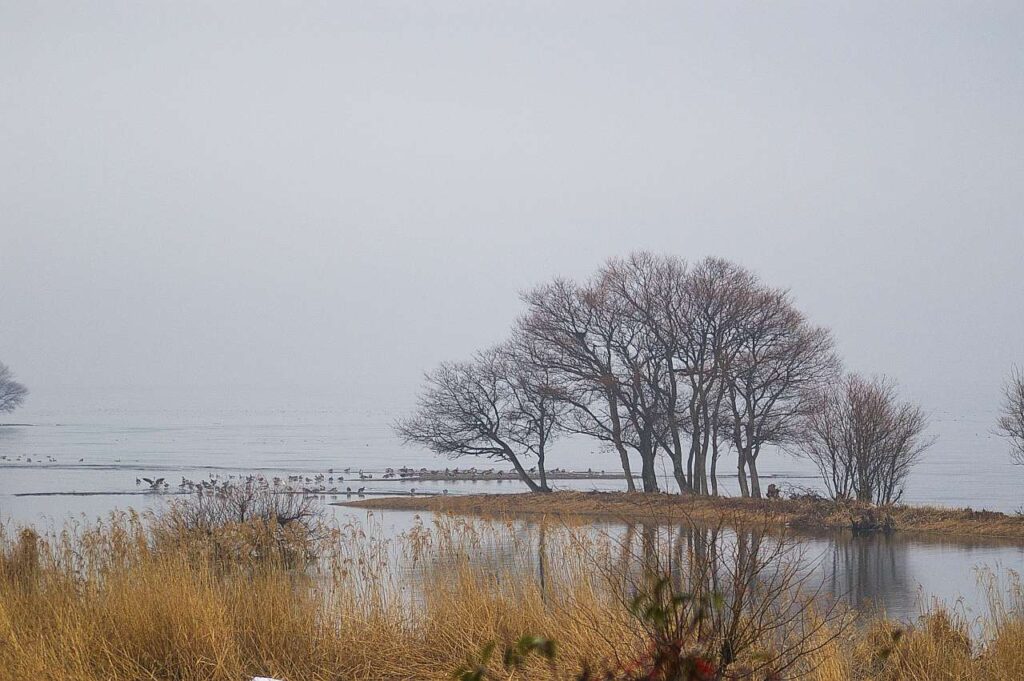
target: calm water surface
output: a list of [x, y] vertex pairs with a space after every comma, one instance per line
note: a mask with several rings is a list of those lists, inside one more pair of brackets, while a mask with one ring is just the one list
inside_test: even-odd
[[[60, 524], [70, 517], [97, 518], [116, 508], [150, 509], [161, 503], [160, 495], [146, 494], [135, 482], [138, 477], [165, 477], [174, 487], [182, 478], [241, 475], [255, 470], [267, 476], [353, 470], [341, 488], [355, 483], [377, 493], [418, 490], [453, 493], [524, 491], [516, 482], [407, 482], [379, 480], [379, 474], [385, 467], [491, 466], [485, 462], [439, 460], [425, 451], [402, 447], [389, 426], [409, 405], [373, 409], [345, 407], [346, 395], [302, 393], [300, 400], [244, 392], [111, 390], [99, 397], [92, 391], [63, 391], [59, 396], [35, 395], [29, 407], [8, 418], [0, 431], [0, 486], [0, 517], [7, 522]], [[837, 535], [804, 538], [806, 554], [828, 590], [858, 603], [870, 601], [894, 615], [911, 617], [933, 597], [974, 612], [983, 602], [975, 580], [978, 569], [1024, 570], [1024, 547], [996, 543], [925, 540], [901, 537], [861, 538]], [[1011, 511], [1021, 506], [1019, 484], [1024, 472], [1007, 463], [1003, 443], [990, 434], [988, 413], [947, 415], [934, 414], [932, 431], [940, 439], [910, 480], [905, 501]], [[551, 466], [574, 470], [616, 470], [615, 456], [596, 450], [588, 441], [562, 441], [551, 455]], [[818, 487], [814, 469], [804, 461], [768, 451], [758, 465], [767, 480]], [[379, 513], [374, 520], [389, 532], [400, 532], [413, 522], [413, 514]], [[562, 488], [621, 490], [622, 480], [576, 480], [556, 483]], [[366, 521], [365, 512], [328, 506], [340, 521]], [[359, 470], [378, 473], [372, 481], [352, 481]], [[721, 477], [722, 490], [735, 493], [735, 477]]]

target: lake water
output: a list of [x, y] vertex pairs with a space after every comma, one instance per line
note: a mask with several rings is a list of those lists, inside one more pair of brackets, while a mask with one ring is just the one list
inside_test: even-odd
[[[355, 409], [344, 406], [349, 399], [345, 394], [299, 392], [289, 399], [241, 390], [152, 391], [118, 389], [97, 396], [96, 391], [63, 391], [58, 395], [34, 395], [29, 407], [7, 418], [0, 431], [0, 483], [0, 518], [8, 522], [60, 524], [70, 517], [96, 518], [115, 508], [149, 508], [161, 503], [160, 495], [148, 494], [135, 481], [141, 477], [166, 477], [173, 487], [184, 477], [194, 479], [259, 472], [267, 476], [350, 470], [349, 480], [361, 470], [376, 477], [358, 484], [373, 493], [419, 490], [452, 493], [524, 491], [517, 482], [408, 482], [379, 480], [384, 467], [491, 467], [490, 463], [465, 460], [450, 463], [419, 449], [402, 447], [389, 426], [409, 405]], [[977, 568], [1024, 570], [1024, 548], [1003, 543], [926, 540], [900, 537], [858, 538], [839, 536], [806, 537], [806, 545], [829, 589], [856, 602], [870, 599], [895, 616], [911, 616], [932, 596], [951, 604], [960, 599], [969, 610], [980, 604], [975, 577]], [[1014, 511], [1021, 505], [1019, 483], [1024, 472], [1008, 464], [1004, 444], [990, 434], [988, 412], [945, 417], [933, 414], [932, 432], [940, 438], [913, 475], [904, 498], [908, 502]], [[549, 466], [575, 470], [616, 470], [616, 456], [596, 450], [588, 441], [562, 441], [552, 452]], [[815, 471], [806, 461], [767, 451], [758, 466], [767, 480], [818, 487]], [[623, 481], [590, 479], [556, 482], [558, 488], [621, 490]], [[393, 532], [411, 524], [412, 514], [388, 513], [376, 516]], [[365, 512], [331, 507], [340, 520], [364, 519]], [[735, 493], [735, 477], [721, 476], [724, 493]], [[666, 489], [672, 489], [665, 463]]]

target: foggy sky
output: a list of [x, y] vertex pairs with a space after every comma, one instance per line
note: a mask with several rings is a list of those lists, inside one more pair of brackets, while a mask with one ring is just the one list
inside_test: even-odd
[[811, 319], [833, 329], [849, 368], [890, 374], [933, 410], [993, 400], [1012, 363], [1024, 364], [1024, 9], [1021, 3], [910, 3], [302, 2], [0, 2], [0, 355], [44, 404], [66, 386], [330, 386], [366, 400], [405, 399], [430, 367], [500, 339], [521, 309], [517, 292], [557, 274], [583, 278], [607, 257], [642, 248], [686, 257], [726, 256], [753, 268], [772, 284], [788, 286]]

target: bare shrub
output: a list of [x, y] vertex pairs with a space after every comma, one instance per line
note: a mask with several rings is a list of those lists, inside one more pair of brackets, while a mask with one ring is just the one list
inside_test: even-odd
[[152, 518], [154, 540], [158, 548], [177, 549], [187, 546], [193, 554], [206, 554], [217, 563], [281, 561], [292, 567], [313, 559], [317, 542], [330, 534], [324, 522], [323, 514], [316, 500], [305, 496], [278, 491], [268, 486], [262, 479], [253, 478], [234, 484], [227, 484], [215, 489], [202, 489], [182, 499], [171, 501], [166, 509]]
[[803, 451], [817, 465], [830, 496], [834, 499], [852, 499], [879, 504], [898, 503], [903, 493], [905, 480], [923, 453], [933, 443], [923, 435], [928, 419], [918, 405], [899, 401], [895, 383], [883, 377], [871, 379], [852, 374], [819, 394], [816, 408], [808, 419]]

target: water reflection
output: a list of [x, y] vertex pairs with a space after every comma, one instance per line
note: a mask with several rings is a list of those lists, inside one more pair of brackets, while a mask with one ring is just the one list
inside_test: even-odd
[[910, 544], [888, 534], [848, 536], [838, 534], [826, 541], [825, 555], [827, 560], [822, 561], [821, 570], [825, 587], [830, 593], [844, 595], [847, 601], [860, 608], [871, 608], [881, 606], [888, 612], [910, 613], [918, 607], [918, 582], [910, 573], [908, 554], [910, 550]]
[[[877, 610], [899, 619], [912, 620], [934, 601], [961, 608], [970, 617], [986, 613], [986, 599], [978, 584], [978, 569], [1024, 571], [1024, 547], [1005, 542], [976, 540], [967, 542], [901, 535], [854, 536], [842, 532], [814, 535], [792, 533], [782, 537], [753, 530], [743, 531], [651, 522], [613, 523], [605, 522], [567, 528], [593, 538], [603, 537], [604, 548], [591, 547], [593, 556], [589, 570], [614, 574], [631, 573], [636, 580], [644, 565], [656, 565], [679, 586], [690, 583], [696, 578], [689, 570], [695, 565], [719, 565], [707, 576], [714, 591], [723, 589], [722, 579], [729, 576], [722, 567], [735, 563], [737, 557], [756, 555], [782, 569], [787, 560], [799, 565], [804, 590], [818, 591], [862, 610]], [[507, 525], [513, 530], [508, 541], [477, 549], [475, 559], [498, 572], [512, 568], [532, 571], [542, 589], [559, 580], [567, 569], [566, 526], [555, 523], [523, 520]], [[412, 525], [417, 514], [388, 511], [382, 515], [388, 533], [398, 533]], [[350, 518], [368, 515], [354, 509], [340, 509], [338, 513]]]

